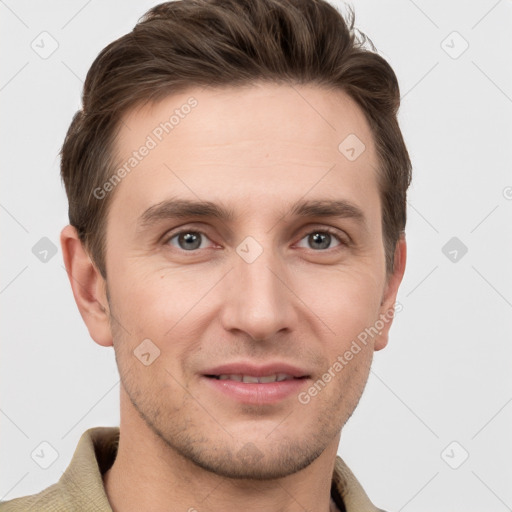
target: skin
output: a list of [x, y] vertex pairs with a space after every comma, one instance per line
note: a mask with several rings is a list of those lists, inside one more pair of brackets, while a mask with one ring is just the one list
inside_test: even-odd
[[[386, 275], [380, 200], [377, 180], [378, 164], [373, 136], [361, 109], [343, 91], [329, 91], [313, 85], [288, 86], [261, 83], [242, 88], [192, 89], [127, 113], [117, 143], [120, 166], [156, 127], [193, 95], [199, 103], [116, 187], [106, 222], [106, 283], [82, 246], [73, 227], [67, 225], [60, 234], [63, 253], [75, 299], [92, 338], [100, 345], [114, 347], [121, 380], [121, 434], [117, 460], [104, 477], [106, 492], [114, 510], [225, 511], [243, 503], [245, 511], [329, 511], [330, 482], [342, 427], [355, 409], [366, 384], [374, 351], [386, 347], [391, 320], [307, 405], [299, 402], [296, 393], [274, 404], [243, 405], [211, 388], [201, 376], [204, 370], [223, 363], [242, 360], [260, 363], [277, 360], [304, 368], [311, 377], [300, 391], [307, 391], [349, 347], [361, 332], [393, 308], [405, 268], [406, 244], [403, 237], [396, 247], [394, 272]], [[170, 197], [212, 201], [229, 207], [235, 215], [234, 221], [189, 218], [164, 220], [138, 231], [138, 217], [148, 208]], [[298, 218], [290, 215], [291, 204], [300, 199], [345, 199], [358, 206], [365, 215], [365, 228], [353, 218]], [[352, 132], [367, 146], [355, 161], [349, 161], [337, 147]], [[160, 349], [160, 356], [146, 367], [132, 352], [147, 337]], [[247, 235], [255, 238], [264, 252], [250, 264], [235, 251]], [[191, 251], [176, 237], [168, 240], [180, 227], [204, 233], [200, 247]], [[309, 235], [331, 227], [338, 233], [319, 248]], [[243, 457], [245, 446], [255, 450], [259, 457]]]

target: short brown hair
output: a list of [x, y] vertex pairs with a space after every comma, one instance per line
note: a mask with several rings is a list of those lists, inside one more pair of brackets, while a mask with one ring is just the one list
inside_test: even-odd
[[79, 237], [101, 274], [106, 279], [105, 250], [106, 217], [113, 194], [99, 200], [92, 192], [112, 175], [115, 163], [114, 147], [123, 114], [136, 105], [154, 101], [194, 86], [223, 86], [249, 84], [256, 81], [296, 84], [312, 84], [345, 91], [362, 108], [374, 135], [379, 162], [379, 185], [382, 204], [382, 224], [387, 273], [392, 272], [395, 248], [406, 222], [406, 194], [411, 178], [411, 163], [397, 120], [400, 96], [396, 75], [386, 60], [377, 54], [374, 46], [367, 36], [354, 30], [354, 11], [348, 6], [348, 22], [334, 6], [323, 0], [178, 0], [157, 5], [142, 17], [132, 31], [116, 40], [103, 49], [92, 64], [85, 81], [82, 98], [83, 107], [74, 116], [61, 149], [61, 175], [68, 195], [70, 224], [76, 227]]

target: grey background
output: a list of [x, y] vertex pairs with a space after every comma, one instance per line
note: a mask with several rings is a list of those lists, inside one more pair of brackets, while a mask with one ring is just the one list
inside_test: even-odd
[[[404, 309], [396, 317], [388, 347], [376, 354], [373, 369], [361, 403], [344, 430], [339, 451], [377, 505], [391, 511], [504, 511], [512, 508], [512, 381], [511, 376], [512, 248], [510, 226], [512, 207], [512, 1], [468, 1], [354, 0], [357, 27], [367, 34], [398, 74], [403, 100], [399, 118], [415, 169], [408, 207], [408, 264], [399, 297]], [[1, 160], [0, 219], [3, 239], [0, 266], [1, 341], [0, 384], [2, 391], [0, 409], [0, 499], [9, 499], [38, 491], [57, 481], [67, 466], [82, 432], [96, 425], [119, 424], [119, 379], [112, 349], [99, 347], [91, 340], [75, 304], [64, 268], [58, 234], [67, 221], [67, 200], [60, 182], [58, 151], [79, 101], [83, 78], [95, 57], [107, 43], [129, 31], [154, 1], [5, 1], [0, 1], [0, 44]], [[59, 46], [47, 59], [36, 53], [51, 50], [52, 38]]]

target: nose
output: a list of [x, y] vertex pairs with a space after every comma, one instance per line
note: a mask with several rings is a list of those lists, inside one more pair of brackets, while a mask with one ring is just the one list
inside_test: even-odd
[[296, 308], [294, 304], [296, 299], [291, 288], [289, 271], [279, 257], [269, 249], [265, 249], [253, 262], [250, 258], [244, 259], [242, 252], [234, 254], [233, 260], [234, 268], [227, 276], [226, 289], [226, 300], [223, 305], [221, 317], [224, 328], [232, 332], [241, 331], [255, 341], [264, 341], [270, 339], [277, 334], [293, 330], [298, 317]]

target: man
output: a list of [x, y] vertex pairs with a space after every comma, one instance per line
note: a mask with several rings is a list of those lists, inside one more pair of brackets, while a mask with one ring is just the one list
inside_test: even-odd
[[323, 0], [186, 0], [162, 4], [149, 11], [131, 32], [106, 47], [93, 63], [84, 85], [83, 108], [75, 114], [62, 149], [62, 175], [68, 196], [70, 224], [61, 233], [62, 250], [75, 300], [92, 338], [101, 346], [113, 346], [121, 380], [121, 428], [97, 427], [85, 432], [61, 481], [38, 494], [2, 503], [0, 510], [226, 511], [241, 508], [248, 511], [377, 511], [337, 451], [342, 428], [357, 405], [368, 377], [374, 350], [385, 348], [406, 260], [405, 215], [411, 164], [396, 118], [400, 98], [396, 76], [384, 59], [367, 49], [354, 34], [353, 25]]

